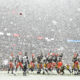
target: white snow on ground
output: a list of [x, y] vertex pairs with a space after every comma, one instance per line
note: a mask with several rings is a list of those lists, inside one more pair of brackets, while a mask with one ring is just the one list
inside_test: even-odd
[[11, 74], [7, 74], [7, 72], [2, 72], [1, 70], [0, 75], [0, 80], [80, 80], [80, 76], [75, 76], [77, 75], [73, 76], [75, 75], [54, 75], [56, 74], [52, 75], [43, 75], [31, 74], [27, 74], [27, 76], [23, 76], [22, 73], [18, 72], [20, 73], [16, 73], [18, 74], [15, 76]]

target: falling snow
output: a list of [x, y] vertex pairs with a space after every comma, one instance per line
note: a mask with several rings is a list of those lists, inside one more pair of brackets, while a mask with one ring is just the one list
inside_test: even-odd
[[[79, 53], [80, 51], [80, 43], [72, 43], [67, 40], [80, 40], [80, 4], [80, 0], [44, 0], [33, 0], [35, 1], [29, 0], [0, 0], [0, 36], [0, 53], [2, 53], [0, 56], [5, 55], [5, 58], [8, 58], [9, 55], [13, 50], [14, 54], [15, 54], [20, 51], [26, 52], [24, 51], [27, 51], [30, 56], [33, 51], [35, 54], [39, 53], [39, 51], [43, 49], [43, 52], [47, 52], [45, 54], [49, 53], [50, 50], [52, 50], [52, 52], [59, 53], [61, 52], [65, 54], [69, 61], [71, 64], [71, 59], [73, 58], [68, 56], [72, 55], [74, 51], [75, 52]], [[68, 52], [69, 54], [70, 55], [66, 55]], [[58, 52], [57, 50], [58, 48]], [[64, 62], [66, 62], [65, 60]], [[14, 44], [16, 45], [13, 45]]]

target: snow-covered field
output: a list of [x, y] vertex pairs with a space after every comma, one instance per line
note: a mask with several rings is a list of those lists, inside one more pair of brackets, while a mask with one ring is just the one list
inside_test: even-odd
[[47, 75], [41, 75], [43, 74], [39, 75], [35, 74], [36, 73], [32, 74], [27, 74], [27, 76], [23, 76], [22, 73], [23, 72], [17, 72], [17, 75], [15, 76], [11, 74], [7, 74], [7, 72], [5, 72], [1, 71], [0, 74], [0, 80], [80, 80], [80, 74], [79, 76], [73, 75], [67, 75], [69, 74], [65, 75], [59, 75], [53, 74], [49, 75], [45, 74]]

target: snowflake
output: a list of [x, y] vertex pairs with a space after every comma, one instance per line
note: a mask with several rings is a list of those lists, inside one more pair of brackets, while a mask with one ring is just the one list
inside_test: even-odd
[[10, 36], [11, 36], [11, 33], [8, 33], [5, 35]]
[[4, 33], [2, 32], [0, 32], [0, 35], [4, 35]]
[[57, 25], [58, 22], [54, 20], [51, 22], [55, 25]]
[[74, 19], [70, 18], [69, 21], [72, 21]]
[[13, 24], [13, 21], [11, 21], [10, 24]]
[[76, 8], [78, 9], [76, 10], [80, 12], [80, 8]]

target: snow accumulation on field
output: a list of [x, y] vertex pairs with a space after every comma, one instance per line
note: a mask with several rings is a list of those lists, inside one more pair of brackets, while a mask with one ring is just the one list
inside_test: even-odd
[[80, 80], [80, 76], [72, 75], [54, 75], [56, 74], [52, 75], [44, 75], [40, 74], [42, 75], [32, 74], [28, 74], [25, 76], [22, 75], [22, 72], [17, 72], [17, 75], [15, 76], [11, 74], [7, 74], [7, 72], [0, 72], [0, 80]]

